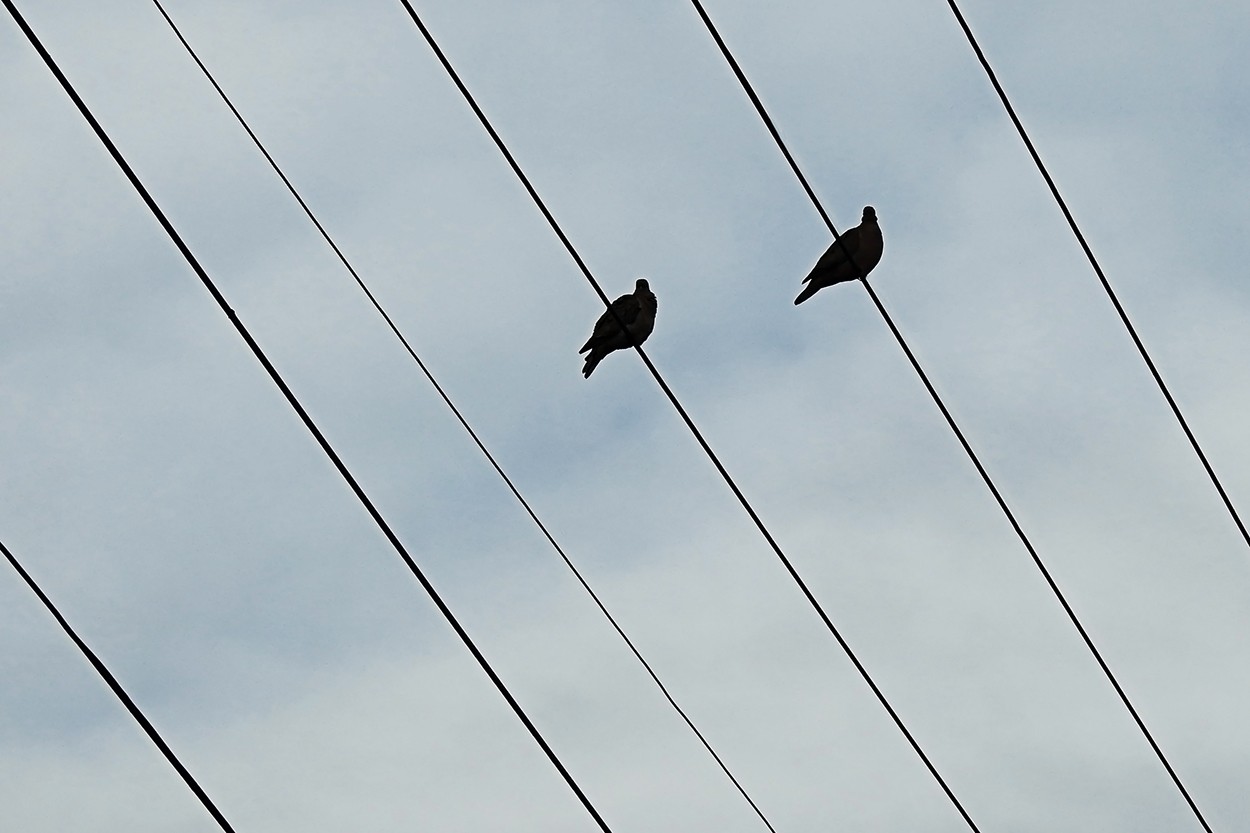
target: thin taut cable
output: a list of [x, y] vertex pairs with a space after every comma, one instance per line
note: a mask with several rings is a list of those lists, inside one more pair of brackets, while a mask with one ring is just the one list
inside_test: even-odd
[[671, 705], [768, 829], [775, 833], [775, 829], [711, 744], [673, 697], [654, 670], [558, 542], [478, 435], [384, 308], [377, 299], [240, 113], [158, 0], [152, 1], [188, 53], [319, 232], [460, 424], [530, 518], [563, 561]]
[[161, 209], [14, 5], [11, 0], [1, 0], [15, 21], [91, 127], [207, 290], [247, 345], [387, 539], [455, 632], [588, 812], [604, 833], [610, 833], [610, 828], [454, 615], [340, 457], [333, 448], [256, 341], [231, 308], [222, 294]]
[[953, 0], [947, 1], [1017, 131], [1086, 256], [1103, 288], [1208, 475], [1248, 547], [1250, 547], [1250, 534], [1165, 382], [1085, 238], [1000, 83], [959, 8]]
[[[1001, 494], [949, 411], [866, 277], [861, 275], [861, 281], [888, 327], [981, 477], [1067, 615], [1161, 763], [1207, 833], [1211, 833], [1211, 829], [1173, 768], [1069, 604]], [[835, 238], [840, 236], [797, 165], [744, 73], [720, 36], [715, 26], [698, 0], [691, 0], [703, 21], [790, 165]]]
[[0, 541], [0, 550], [14, 569], [37, 597], [139, 725], [153, 742], [225, 833], [234, 833], [234, 829], [194, 777], [186, 768], [114, 676], [87, 644], [81, 639], [51, 600], [18, 561], [4, 543]]
[[[971, 829], [980, 833], [973, 820], [838, 630], [705, 439], [702, 434], [640, 345], [635, 344], [634, 348], [697, 441], [801, 591], [918, 756]], [[408, 0], [400, 1], [453, 82], [490, 136], [552, 229], [603, 303], [612, 311], [609, 299], [523, 171]]]

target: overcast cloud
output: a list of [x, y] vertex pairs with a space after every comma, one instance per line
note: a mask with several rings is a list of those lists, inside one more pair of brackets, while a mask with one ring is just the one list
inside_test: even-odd
[[[588, 831], [595, 826], [389, 547], [12, 22], [0, 27], [0, 535], [109, 666], [239, 831]], [[837, 285], [797, 309], [791, 301], [829, 236], [688, 3], [460, 0], [417, 7], [607, 292], [616, 297], [646, 275], [660, 302], [649, 353], [805, 579], [984, 832], [1175, 833], [1199, 828], [956, 442], [861, 287]], [[809, 607], [633, 353], [615, 353], [584, 381], [576, 352], [603, 308], [396, 2], [166, 2], [171, 15], [504, 467], [779, 831], [961, 831], [966, 827]], [[1057, 580], [1216, 831], [1250, 831], [1250, 554], [1123, 329], [943, 2], [708, 1], [707, 6], [840, 229], [875, 205], [887, 245], [872, 281]], [[763, 827], [651, 683], [350, 280], [147, 0], [26, 0], [18, 5], [197, 256], [615, 831], [762, 831]], [[966, 3], [963, 9], [1236, 505], [1250, 515], [1250, 350], [1249, 6], [1238, 1]], [[0, 580], [0, 828], [24, 833], [213, 831], [215, 824], [22, 583], [14, 574]]]

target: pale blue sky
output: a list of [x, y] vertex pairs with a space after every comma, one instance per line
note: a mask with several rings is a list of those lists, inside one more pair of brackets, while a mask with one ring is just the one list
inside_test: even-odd
[[[395, 556], [8, 18], [0, 28], [0, 532], [241, 831], [583, 831], [594, 826]], [[418, 8], [607, 292], [616, 297], [646, 275], [660, 302], [648, 351], [805, 578], [984, 831], [1158, 833], [1199, 829], [967, 461], [860, 287], [835, 286], [795, 309], [798, 285], [829, 237], [686, 0], [603, 3], [464, 1]], [[396, 2], [168, 2], [170, 13], [500, 461], [779, 831], [962, 831], [962, 822], [807, 606], [634, 354], [613, 354], [585, 381], [576, 351], [603, 309]], [[840, 229], [874, 204], [887, 241], [875, 286], [1084, 622], [1217, 831], [1248, 830], [1250, 557], [1003, 113], [944, 2], [706, 3]], [[760, 831], [764, 828], [664, 702], [290, 200], [147, 0], [18, 4], [208, 270], [615, 831]], [[1250, 330], [1247, 81], [1250, 11], [1243, 3], [967, 3], [962, 7], [1237, 506], [1250, 514]], [[26, 833], [212, 831], [215, 825], [14, 574], [0, 582], [0, 828]]]

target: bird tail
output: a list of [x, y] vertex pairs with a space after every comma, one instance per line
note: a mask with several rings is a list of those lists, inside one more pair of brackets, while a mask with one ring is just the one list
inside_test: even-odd
[[586, 358], [582, 371], [584, 378], [588, 378], [606, 354], [596, 350], [592, 350]]
[[800, 304], [814, 295], [821, 287], [813, 283], [809, 283], [802, 291], [795, 300], [794, 303], [796, 305]]

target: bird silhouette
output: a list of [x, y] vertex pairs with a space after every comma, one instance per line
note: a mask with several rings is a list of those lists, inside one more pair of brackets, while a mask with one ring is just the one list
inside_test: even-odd
[[808, 284], [793, 302], [797, 305], [809, 298], [822, 288], [866, 276], [879, 262], [883, 253], [883, 239], [874, 208], [868, 205], [863, 210], [861, 223], [842, 234], [824, 253], [803, 282]]
[[602, 359], [614, 351], [642, 344], [653, 331], [657, 309], [657, 297], [651, 292], [647, 280], [638, 279], [633, 293], [621, 296], [611, 303], [610, 308], [597, 320], [591, 336], [578, 352], [583, 353], [589, 351], [582, 370], [584, 377], [588, 378]]

